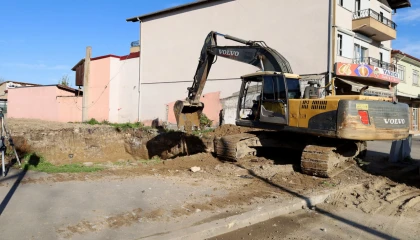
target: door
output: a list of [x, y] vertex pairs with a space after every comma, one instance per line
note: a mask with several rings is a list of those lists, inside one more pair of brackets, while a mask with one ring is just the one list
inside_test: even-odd
[[287, 123], [287, 101], [288, 103], [287, 94], [287, 90], [285, 86], [285, 80], [283, 75], [275, 75], [273, 76], [264, 76], [263, 81], [263, 91], [262, 95], [261, 104], [260, 121], [265, 122], [286, 125]]

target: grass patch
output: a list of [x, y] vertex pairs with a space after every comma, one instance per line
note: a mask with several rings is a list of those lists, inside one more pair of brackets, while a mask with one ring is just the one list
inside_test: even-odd
[[145, 165], [154, 165], [162, 163], [163, 160], [159, 157], [158, 156], [154, 156], [152, 159], [146, 160], [138, 160], [139, 163]]
[[94, 118], [93, 118], [88, 121], [84, 122], [85, 124], [94, 125], [106, 125], [111, 126], [119, 130], [136, 129], [141, 129], [148, 130], [153, 128], [144, 126], [144, 124], [140, 122], [128, 123], [110, 123], [109, 121], [105, 120], [101, 122], [98, 121]]
[[72, 173], [89, 172], [93, 172], [100, 171], [104, 169], [103, 167], [95, 166], [85, 166], [81, 164], [77, 163], [72, 164], [60, 165], [57, 166], [47, 161], [41, 156], [39, 156], [33, 153], [29, 154], [27, 154], [23, 159], [25, 163], [24, 165], [23, 163], [23, 168], [27, 170], [31, 170], [36, 171], [50, 173]]
[[332, 183], [328, 181], [323, 181], [321, 184], [325, 187], [334, 187], [337, 185], [334, 183]]
[[214, 131], [214, 129], [208, 128], [210, 129], [199, 130], [191, 132], [194, 134], [192, 135], [199, 136], [200, 136], [204, 134], [209, 133]]

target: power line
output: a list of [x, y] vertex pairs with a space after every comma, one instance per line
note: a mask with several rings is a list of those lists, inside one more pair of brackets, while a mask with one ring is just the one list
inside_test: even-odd
[[[194, 80], [190, 80], [186, 81], [179, 81], [163, 82], [154, 82], [146, 83], [142, 83], [142, 85], [146, 85], [161, 84], [165, 84], [182, 83], [192, 83], [193, 81]], [[222, 79], [207, 79], [207, 81], [226, 81], [239, 80], [242, 78], [226, 78]]]

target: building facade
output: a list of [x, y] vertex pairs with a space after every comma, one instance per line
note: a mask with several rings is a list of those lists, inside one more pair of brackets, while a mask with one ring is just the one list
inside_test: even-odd
[[[392, 21], [392, 10], [410, 6], [409, 0], [301, 0], [297, 1], [275, 0], [206, 0], [191, 3], [149, 14], [127, 19], [128, 22], [141, 22], [140, 33], [142, 50], [140, 72], [140, 120], [159, 120], [166, 121], [173, 117], [167, 116], [166, 105], [180, 99], [185, 99], [197, 66], [200, 52], [205, 38], [211, 30], [249, 40], [262, 40], [282, 54], [290, 63], [295, 74], [333, 73], [335, 63], [366, 63], [387, 69], [391, 67], [391, 41], [396, 38], [396, 26]], [[220, 92], [220, 98], [228, 98], [240, 89], [240, 76], [259, 70], [258, 68], [226, 59], [218, 58], [211, 71], [203, 93]], [[238, 43], [219, 38], [218, 45], [238, 45]]]
[[410, 107], [411, 113], [411, 130], [413, 134], [420, 134], [419, 122], [420, 116], [420, 111], [419, 113], [420, 105], [420, 59], [403, 52], [399, 50], [393, 50], [392, 55], [393, 63], [397, 66], [397, 70], [399, 73], [401, 81], [397, 86], [396, 92], [399, 102], [407, 103]]
[[9, 105], [8, 118], [17, 118], [36, 119], [49, 121], [68, 122], [80, 122], [81, 114], [82, 93], [76, 89], [61, 85], [47, 85], [43, 86], [32, 86], [9, 89]]
[[138, 115], [139, 111], [139, 83], [140, 49], [139, 45], [130, 47], [130, 54], [124, 56], [108, 55], [96, 57], [90, 59], [89, 83], [88, 87], [83, 86], [84, 66], [84, 59], [78, 62], [72, 69], [76, 74], [76, 86], [83, 87], [83, 89], [87, 89], [89, 93], [87, 99], [88, 119], [94, 118], [99, 121], [108, 121], [116, 123], [137, 122], [139, 119]]
[[129, 54], [125, 56], [108, 55], [96, 57], [90, 59], [89, 83], [88, 87], [83, 89], [83, 81], [79, 80], [83, 78], [84, 72], [79, 72], [84, 66], [84, 58], [74, 66], [72, 70], [76, 72], [76, 84], [80, 89], [75, 89], [61, 85], [32, 86], [9, 89], [9, 109], [8, 118], [25, 118], [64, 122], [82, 122], [83, 100], [83, 90], [88, 89], [89, 95], [87, 103], [87, 119], [95, 119], [99, 121], [107, 121], [117, 123], [138, 122], [139, 97], [138, 89], [139, 83], [139, 61], [140, 51], [139, 46], [132, 46]]

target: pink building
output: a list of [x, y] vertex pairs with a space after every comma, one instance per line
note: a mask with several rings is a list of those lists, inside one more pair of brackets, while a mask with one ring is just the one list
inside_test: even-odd
[[[139, 61], [140, 51], [139, 47], [131, 47], [129, 55], [124, 56], [108, 55], [91, 58], [90, 67], [89, 84], [88, 88], [89, 94], [88, 102], [87, 106], [88, 110], [88, 119], [94, 118], [99, 121], [106, 120], [112, 122], [134, 122], [138, 121], [139, 104]], [[9, 89], [8, 112], [8, 118], [25, 118], [65, 122], [82, 122], [82, 91], [61, 85], [46, 85], [48, 86], [24, 87]], [[71, 70], [76, 71], [80, 65], [84, 63], [84, 58]], [[81, 85], [76, 82], [77, 87]]]
[[52, 121], [69, 122], [80, 121], [81, 117], [81, 110], [82, 102], [81, 100], [82, 92], [72, 88], [61, 85], [49, 85], [45, 86], [37, 86], [14, 88], [8, 90], [8, 118], [21, 118], [38, 119]]

